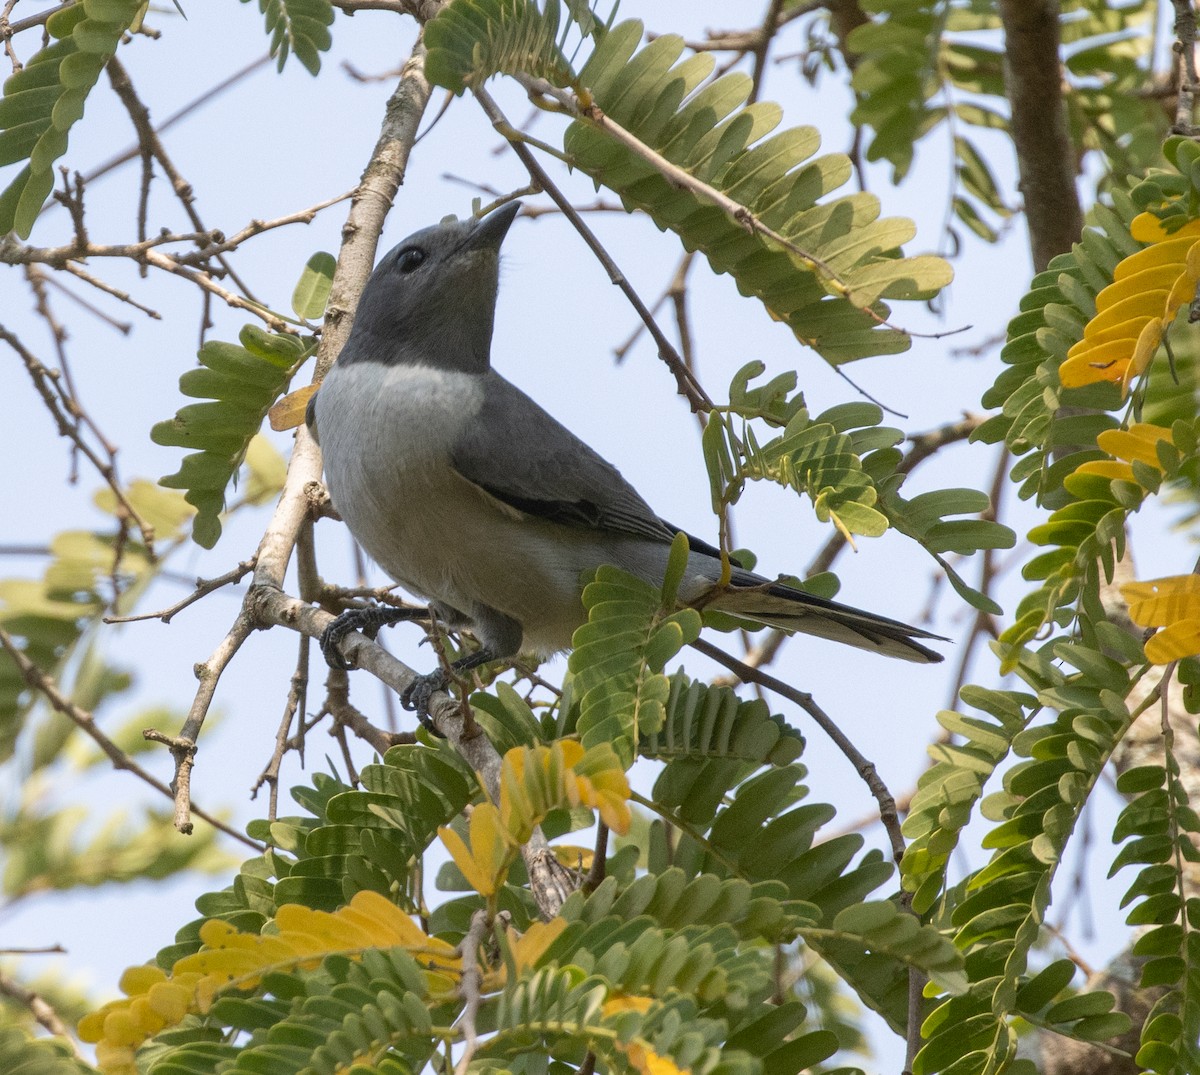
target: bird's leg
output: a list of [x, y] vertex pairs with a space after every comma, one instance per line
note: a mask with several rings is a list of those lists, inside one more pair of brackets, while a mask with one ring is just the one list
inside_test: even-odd
[[401, 706], [407, 710], [415, 712], [421, 724], [441, 738], [441, 734], [433, 724], [429, 712], [429, 703], [433, 694], [446, 688], [451, 677], [501, 658], [486, 646], [451, 663], [449, 674], [443, 667], [426, 674], [416, 676], [400, 695]]
[[323, 632], [319, 642], [322, 653], [330, 667], [344, 672], [352, 667], [341, 651], [341, 643], [349, 633], [359, 631], [374, 641], [380, 627], [411, 620], [429, 620], [430, 614], [427, 608], [404, 608], [385, 606], [372, 606], [347, 610], [335, 618]]

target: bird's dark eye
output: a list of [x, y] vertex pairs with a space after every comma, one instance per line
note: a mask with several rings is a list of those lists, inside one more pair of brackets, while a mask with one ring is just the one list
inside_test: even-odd
[[426, 252], [416, 247], [410, 247], [399, 252], [396, 261], [397, 268], [403, 273], [411, 273], [421, 265], [426, 259]]

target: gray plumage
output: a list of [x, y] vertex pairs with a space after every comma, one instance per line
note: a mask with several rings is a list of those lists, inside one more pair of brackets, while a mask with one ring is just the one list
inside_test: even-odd
[[[429, 600], [437, 616], [453, 628], [470, 629], [483, 644], [483, 659], [509, 657], [526, 650], [543, 656], [569, 647], [572, 633], [584, 621], [580, 578], [604, 562], [660, 584], [676, 529], [659, 518], [620, 472], [490, 367], [490, 349], [498, 282], [499, 247], [519, 207], [514, 203], [478, 221], [447, 221], [407, 238], [381, 259], [363, 292], [350, 337], [309, 408], [309, 424], [321, 444], [332, 501], [368, 554], [405, 589]], [[914, 639], [939, 637], [918, 628], [821, 599], [737, 568], [726, 591], [714, 592], [721, 571], [718, 550], [695, 538], [679, 598], [734, 615], [919, 662], [939, 661], [942, 657]]]

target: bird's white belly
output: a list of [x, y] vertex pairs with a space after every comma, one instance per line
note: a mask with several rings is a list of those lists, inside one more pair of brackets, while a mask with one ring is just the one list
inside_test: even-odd
[[482, 379], [466, 373], [360, 362], [331, 370], [320, 390], [316, 406], [318, 429], [332, 501], [367, 554], [410, 593], [443, 603], [472, 619], [479, 604], [501, 612], [522, 624], [525, 648], [547, 654], [569, 646], [571, 632], [584, 620], [578, 579], [590, 560], [565, 528], [525, 516], [487, 495], [454, 471], [449, 462], [451, 449], [461, 431], [478, 413], [483, 391]]

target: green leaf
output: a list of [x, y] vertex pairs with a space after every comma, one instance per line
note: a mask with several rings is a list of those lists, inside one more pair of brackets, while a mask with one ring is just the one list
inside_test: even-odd
[[235, 476], [270, 407], [285, 389], [295, 368], [313, 352], [313, 345], [291, 336], [277, 336], [247, 325], [241, 333], [242, 346], [211, 340], [197, 354], [203, 368], [185, 372], [180, 379], [180, 390], [186, 395], [208, 398], [210, 402], [182, 407], [173, 419], [155, 424], [150, 437], [157, 444], [191, 449], [177, 472], [160, 479], [161, 486], [185, 490], [185, 499], [198, 510], [193, 525], [193, 539], [204, 548], [211, 548], [220, 537], [226, 489]]
[[142, 0], [88, 0], [57, 12], [47, 21], [48, 34], [57, 39], [30, 57], [25, 67], [5, 81], [0, 117], [0, 163], [14, 163], [27, 158], [29, 163], [0, 195], [0, 235], [14, 229], [21, 238], [28, 238], [54, 183], [53, 164], [67, 149], [69, 129], [82, 117], [85, 100], [109, 58], [143, 6]]
[[333, 255], [322, 251], [311, 255], [293, 293], [292, 300], [292, 307], [297, 317], [306, 320], [315, 320], [323, 316], [332, 284], [336, 261]]
[[[586, 118], [574, 122], [563, 140], [571, 163], [680, 236], [685, 247], [705, 253], [715, 271], [732, 273], [743, 293], [755, 295], [804, 342], [835, 364], [874, 354], [896, 353], [908, 347], [908, 337], [884, 324], [888, 313], [878, 300], [885, 297], [916, 299], [928, 297], [950, 280], [949, 269], [941, 258], [897, 258], [898, 244], [913, 233], [911, 221], [878, 219], [878, 201], [869, 195], [851, 195], [823, 204], [817, 201], [849, 177], [844, 158], [810, 159], [818, 144], [814, 131], [801, 127], [768, 137], [782, 114], [776, 105], [746, 104], [751, 80], [733, 73], [700, 86], [712, 66], [711, 58], [684, 57], [680, 39], [664, 34], [636, 52], [642, 25], [631, 21], [617, 26], [600, 41], [578, 77], [605, 115], [680, 168], [737, 201], [784, 238], [785, 244], [750, 233], [736, 220], [663, 175]], [[469, 40], [479, 42], [483, 31], [477, 28]]]
[[277, 59], [277, 68], [282, 70], [290, 53], [294, 53], [303, 66], [314, 76], [320, 71], [320, 53], [328, 50], [332, 43], [328, 28], [334, 20], [335, 10], [330, 0], [258, 0], [259, 9], [265, 15], [265, 27], [270, 39], [270, 54]]
[[531, 0], [461, 0], [443, 7], [425, 26], [424, 39], [427, 50], [424, 72], [431, 82], [458, 94], [469, 88], [477, 88], [495, 74], [518, 72], [545, 79], [558, 86], [566, 85], [572, 76], [570, 66], [557, 46], [560, 12], [558, 0], [545, 0], [543, 11]]

